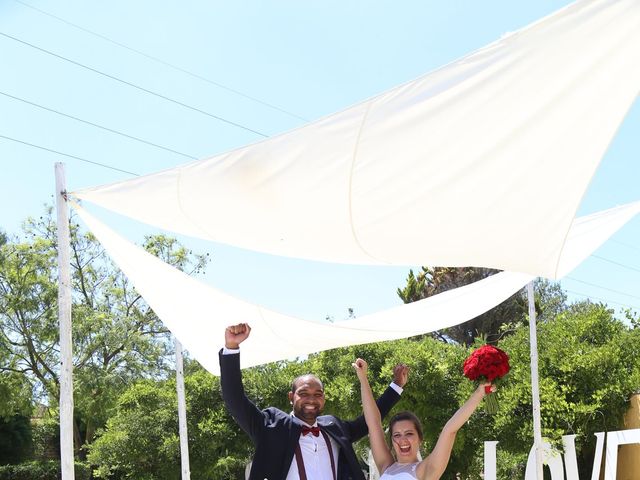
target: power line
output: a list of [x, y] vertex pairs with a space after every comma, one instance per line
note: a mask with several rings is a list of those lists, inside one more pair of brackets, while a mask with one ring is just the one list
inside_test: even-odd
[[640, 300], [640, 296], [638, 296], [626, 293], [606, 287], [591, 283], [580, 280], [567, 276], [565, 278], [570, 280], [590, 286], [602, 289], [614, 293], [633, 298], [638, 299]]
[[632, 305], [625, 304], [598, 297], [593, 296], [567, 289], [565, 291], [573, 294], [582, 296], [588, 299], [593, 299], [601, 301], [607, 303], [611, 303], [625, 307], [629, 308], [633, 308], [636, 309], [640, 311], [640, 307]]
[[610, 241], [634, 250], [639, 251], [640, 251], [640, 248], [634, 245], [632, 245], [622, 242], [615, 240], [610, 240]]
[[304, 121], [309, 121], [309, 120], [296, 114], [275, 105], [259, 99], [195, 73], [156, 57], [131, 47], [81, 26], [19, 0], [13, 0], [22, 5], [66, 24], [72, 27], [94, 36], [139, 55], [180, 72], [228, 91], [245, 98]]
[[0, 138], [8, 140], [28, 146], [63, 156], [78, 160], [84, 162], [112, 170], [128, 174], [135, 176], [139, 176], [139, 174], [125, 170], [105, 164], [93, 161], [80, 157], [55, 150], [35, 144], [24, 141], [11, 137], [0, 134]]
[[626, 265], [606, 258], [595, 254], [593, 254], [590, 256], [606, 262], [631, 270], [636, 272], [640, 272], [640, 269], [635, 267]]
[[22, 102], [27, 104], [74, 120], [127, 138], [182, 156], [191, 159], [197, 159], [197, 157], [145, 140], [138, 137], [91, 122], [42, 105], [7, 93], [0, 90], [0, 95], [3, 95], [14, 100]]
[[201, 109], [171, 98], [138, 85], [106, 73], [40, 47], [0, 31], [0, 35], [12, 40], [77, 66], [98, 74], [146, 93], [207, 116], [266, 138], [268, 135], [253, 129]]

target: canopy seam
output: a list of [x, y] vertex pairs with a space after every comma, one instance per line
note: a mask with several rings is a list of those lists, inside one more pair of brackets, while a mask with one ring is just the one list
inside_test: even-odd
[[352, 192], [353, 177], [355, 165], [358, 153], [361, 136], [373, 102], [373, 99], [367, 103], [367, 107], [362, 117], [362, 120], [356, 136], [349, 174], [348, 195], [349, 224], [351, 229], [352, 235], [359, 249], [367, 256], [377, 262], [382, 261], [368, 252], [363, 246], [359, 239], [354, 226], [353, 217]]

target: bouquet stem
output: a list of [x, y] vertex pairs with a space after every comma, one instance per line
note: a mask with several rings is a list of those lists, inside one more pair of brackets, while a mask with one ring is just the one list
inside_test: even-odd
[[484, 396], [485, 403], [485, 411], [489, 414], [493, 415], [497, 413], [498, 409], [498, 403], [496, 393], [489, 393]]

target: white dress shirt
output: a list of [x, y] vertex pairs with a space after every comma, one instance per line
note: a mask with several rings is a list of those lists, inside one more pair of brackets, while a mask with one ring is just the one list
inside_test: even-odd
[[[330, 446], [327, 446], [325, 439], [322, 433], [317, 437], [310, 433], [306, 435], [300, 435], [299, 443], [306, 474], [308, 480], [333, 480], [334, 476], [331, 470], [331, 462], [328, 448], [332, 449], [335, 466], [337, 466], [339, 448], [335, 441], [329, 437]], [[300, 478], [296, 459], [294, 455], [286, 480], [299, 480]], [[318, 426], [316, 422], [312, 425], [301, 422], [310, 427]]]

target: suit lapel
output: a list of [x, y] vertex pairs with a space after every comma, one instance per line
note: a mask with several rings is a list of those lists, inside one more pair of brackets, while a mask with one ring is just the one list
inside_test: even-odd
[[291, 415], [291, 420], [289, 424], [288, 435], [286, 442], [286, 455], [283, 467], [282, 478], [286, 477], [294, 458], [296, 445], [298, 444], [302, 428], [302, 424], [295, 416]]
[[325, 416], [317, 418], [318, 424], [333, 440], [337, 442], [340, 447], [343, 448], [346, 440], [344, 434], [331, 416]]

